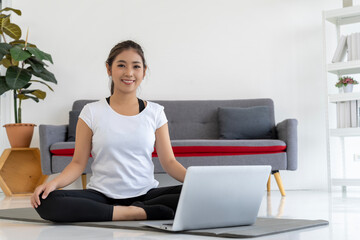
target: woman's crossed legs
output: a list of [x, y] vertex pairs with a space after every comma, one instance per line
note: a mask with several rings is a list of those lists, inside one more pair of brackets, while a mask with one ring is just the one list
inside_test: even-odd
[[141, 220], [146, 219], [150, 220], [161, 219], [172, 219], [176, 210], [182, 186], [178, 186], [164, 187], [152, 189], [147, 193], [137, 197], [125, 199], [113, 199], [108, 197], [97, 191], [91, 189], [81, 190], [58, 190], [51, 192], [46, 199], [42, 199], [40, 194], [41, 203], [36, 210], [42, 218], [56, 222], [100, 221], [123, 220]]

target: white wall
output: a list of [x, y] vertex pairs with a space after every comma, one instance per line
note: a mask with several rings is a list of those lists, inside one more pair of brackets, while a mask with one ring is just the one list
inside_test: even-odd
[[[275, 101], [276, 122], [289, 118], [297, 118], [299, 122], [298, 130], [299, 138], [299, 169], [295, 172], [282, 172], [285, 189], [325, 189], [327, 185], [327, 177], [325, 127], [325, 113], [326, 99], [323, 80], [322, 11], [341, 7], [341, 0], [199, 0], [195, 1], [187, 0], [135, 0], [131, 1], [117, 0], [77, 0], [58, 0], [54, 1], [38, 0], [12, 0], [12, 7], [21, 9], [24, 14], [20, 17], [14, 16], [13, 21], [21, 26], [24, 32], [30, 27], [29, 42], [33, 42], [42, 50], [51, 54], [55, 64], [49, 68], [56, 76], [59, 83], [43, 103], [25, 102], [23, 109], [23, 121], [39, 124], [67, 124], [68, 114], [74, 99], [98, 99], [108, 95], [107, 78], [104, 62], [112, 46], [121, 40], [133, 39], [142, 45], [150, 68], [147, 78], [142, 85], [139, 97], [146, 99], [226, 99], [253, 98], [271, 98]], [[32, 143], [34, 147], [39, 146], [37, 130]]]

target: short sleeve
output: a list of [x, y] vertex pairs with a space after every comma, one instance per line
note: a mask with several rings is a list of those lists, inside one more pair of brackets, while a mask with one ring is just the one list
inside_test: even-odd
[[92, 115], [91, 110], [88, 104], [86, 105], [85, 105], [80, 113], [79, 118], [80, 118], [87, 124], [90, 129], [92, 129]]
[[160, 109], [160, 110], [157, 115], [156, 122], [156, 129], [157, 129], [161, 127], [168, 122], [167, 118], [164, 111], [164, 107], [162, 105]]

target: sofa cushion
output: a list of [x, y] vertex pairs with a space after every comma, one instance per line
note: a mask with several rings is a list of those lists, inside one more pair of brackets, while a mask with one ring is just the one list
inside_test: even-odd
[[[286, 151], [286, 143], [280, 140], [224, 140], [200, 139], [198, 140], [172, 140], [171, 143], [174, 153], [176, 157], [217, 156], [242, 155], [265, 154], [278, 153]], [[153, 153], [153, 157], [157, 157], [156, 148]]]
[[[192, 166], [212, 166], [235, 165], [233, 166], [242, 165], [271, 165], [272, 170], [287, 170], [287, 156], [285, 151], [280, 153], [268, 154], [255, 154], [239, 155], [223, 156], [225, 155], [202, 157], [182, 157], [180, 156], [176, 158], [185, 168]], [[158, 157], [153, 157], [154, 169], [154, 173], [158, 174], [167, 173], [162, 167]]]
[[[72, 156], [56, 156], [56, 155], [52, 157], [51, 165], [52, 173], [58, 173], [62, 172], [65, 167], [71, 162], [72, 158]], [[88, 164], [87, 164], [85, 169], [84, 169], [83, 173], [91, 173], [91, 166], [93, 162], [93, 158], [91, 156], [88, 160]]]
[[55, 143], [50, 146], [50, 151], [53, 155], [66, 156], [72, 156], [74, 153], [75, 146], [75, 142], [74, 141], [71, 141], [67, 142], [59, 142]]
[[79, 115], [81, 111], [82, 110], [74, 110], [69, 112], [69, 119], [68, 132], [67, 141], [75, 141], [76, 131], [76, 127]]
[[233, 99], [231, 100], [170, 100], [165, 101], [155, 100], [155, 102], [163, 106], [168, 121], [170, 137], [171, 140], [190, 139], [219, 139], [218, 107], [246, 108], [258, 106], [268, 106], [271, 110], [270, 122], [275, 126], [274, 109], [274, 102], [270, 99]]
[[218, 110], [219, 127], [220, 139], [269, 139], [274, 138], [274, 126], [271, 120], [271, 109], [267, 106], [256, 106], [254, 107], [243, 108], [227, 107], [219, 107]]
[[[241, 155], [266, 154], [272, 154], [284, 152], [286, 150], [286, 146], [285, 142], [278, 140], [172, 140], [171, 142], [174, 153], [176, 157], [184, 157], [207, 156], [218, 156]], [[75, 142], [61, 142], [53, 144], [50, 148], [50, 152], [55, 155], [60, 156], [71, 156], [74, 154]], [[157, 157], [156, 148], [151, 156]]]

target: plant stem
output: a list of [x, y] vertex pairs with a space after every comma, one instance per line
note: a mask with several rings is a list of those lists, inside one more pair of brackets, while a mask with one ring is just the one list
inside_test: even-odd
[[22, 110], [21, 105], [22, 101], [23, 100], [19, 99], [19, 104], [18, 113], [18, 117], [19, 123], [22, 123]]
[[18, 123], [17, 114], [17, 99], [16, 90], [14, 90], [14, 111], [15, 119], [15, 123]]
[[7, 43], [5, 37], [4, 33], [1, 34], [3, 39], [5, 43]]

